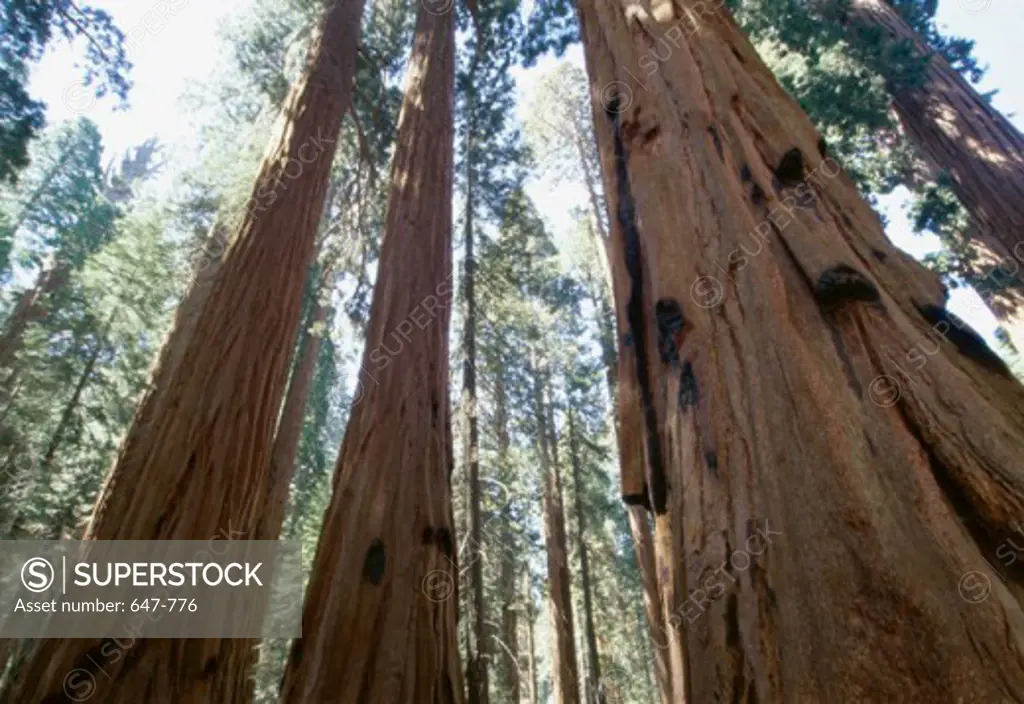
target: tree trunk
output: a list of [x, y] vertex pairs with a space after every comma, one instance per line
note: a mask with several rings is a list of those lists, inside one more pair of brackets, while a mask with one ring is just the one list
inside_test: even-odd
[[[338, 0], [328, 6], [323, 23], [312, 44], [307, 71], [287, 100], [279, 131], [264, 160], [245, 214], [189, 337], [148, 414], [136, 420], [109, 475], [86, 535], [86, 539], [206, 539], [230, 529], [251, 538], [258, 526], [268, 486], [271, 444], [301, 310], [301, 301], [341, 120], [350, 103], [362, 0]], [[104, 666], [106, 677], [96, 676], [98, 698], [105, 702], [242, 702], [250, 699], [248, 675], [252, 643], [246, 639], [137, 640], [127, 657]], [[63, 677], [75, 667], [94, 673], [96, 641], [63, 639], [42, 642], [26, 668], [13, 699], [23, 703], [63, 697]], [[293, 177], [290, 163], [303, 167]]]
[[280, 537], [304, 425], [305, 413], [315, 375], [324, 333], [321, 329], [328, 319], [329, 306], [321, 299], [327, 293], [330, 271], [325, 269], [317, 285], [308, 328], [303, 333], [299, 356], [292, 374], [274, 441], [271, 457], [271, 473], [267, 503], [267, 510], [263, 517], [258, 539], [275, 540]]
[[468, 433], [466, 449], [466, 460], [468, 468], [469, 502], [469, 532], [473, 551], [470, 556], [472, 592], [471, 600], [473, 619], [468, 649], [467, 680], [469, 704], [488, 704], [487, 640], [485, 633], [485, 622], [482, 561], [478, 553], [481, 547], [481, 493], [479, 473], [479, 438], [476, 375], [476, 322], [474, 232], [474, 153], [472, 116], [474, 96], [474, 84], [479, 56], [478, 52], [474, 57], [469, 73], [467, 97], [469, 121], [466, 144], [466, 207], [464, 231], [465, 255], [464, 293], [466, 300], [466, 315], [464, 339], [464, 375], [463, 406], [467, 417]]
[[538, 439], [538, 449], [543, 477], [544, 530], [547, 559], [549, 594], [549, 606], [553, 636], [552, 677], [556, 704], [580, 704], [579, 687], [567, 546], [562, 485], [553, 425], [553, 412], [550, 402], [544, 401], [544, 387], [547, 383], [545, 372], [534, 364], [534, 400]]
[[[513, 704], [519, 704], [521, 695], [518, 604], [516, 577], [520, 568], [519, 545], [511, 526], [512, 516], [504, 515], [499, 517], [501, 524], [501, 552], [500, 585], [502, 597], [501, 635], [506, 657], [501, 660], [505, 664], [500, 669], [503, 688]], [[513, 474], [508, 457], [510, 438], [508, 430], [508, 404], [503, 359], [493, 365], [495, 372], [495, 388], [494, 401], [495, 405], [494, 428], [497, 441], [497, 463], [499, 475], [507, 480]]]
[[47, 446], [41, 465], [44, 472], [52, 466], [57, 451], [62, 443], [73, 416], [78, 407], [85, 388], [91, 378], [97, 362], [103, 351], [108, 346], [107, 337], [117, 312], [116, 308], [111, 312], [96, 338], [95, 345], [88, 358], [70, 399], [66, 404], [56, 427]]
[[325, 518], [306, 598], [302, 639], [293, 645], [281, 694], [284, 702], [332, 701], [341, 704], [391, 704], [395, 702], [459, 703], [465, 699], [456, 629], [458, 602], [450, 486], [451, 458], [448, 350], [452, 267], [451, 236], [454, 64], [453, 12], [434, 14], [425, 3], [419, 12], [391, 173], [391, 188], [360, 380], [362, 393], [353, 406], [336, 467], [333, 496]]
[[[630, 335], [620, 352], [621, 446], [639, 449], [652, 510], [659, 591], [666, 615], [673, 696], [685, 701], [1014, 701], [1024, 689], [1024, 628], [1022, 572], [987, 562], [1024, 514], [1024, 391], [976, 334], [945, 311], [940, 280], [888, 242], [878, 218], [845, 174], [824, 160], [819, 136], [802, 110], [781, 88], [726, 11], [695, 0], [658, 4], [656, 19], [639, 6], [616, 0], [578, 2], [603, 171], [611, 212], [620, 335]], [[656, 40], [678, 47], [651, 71], [636, 70]]]
[[627, 514], [640, 574], [643, 593], [644, 610], [647, 620], [648, 634], [653, 655], [652, 664], [658, 690], [662, 704], [673, 704], [672, 685], [665, 633], [667, 627], [658, 590], [658, 583], [654, 555], [654, 549], [650, 526], [645, 509], [639, 506], [627, 506]]
[[[930, 164], [950, 177], [952, 189], [972, 217], [972, 230], [963, 235], [977, 242], [977, 252], [972, 263], [979, 292], [1003, 326], [1017, 350], [1024, 354], [1024, 187], [1024, 136], [913, 30], [886, 0], [851, 0], [850, 15], [858, 23], [881, 28], [893, 39], [911, 44], [920, 55], [929, 57], [921, 87], [901, 86], [890, 80], [894, 109], [911, 143]], [[1005, 288], [993, 268], [998, 268], [1010, 282]]]
[[524, 572], [523, 578], [526, 615], [528, 627], [527, 640], [528, 651], [527, 656], [527, 662], [529, 675], [530, 693], [529, 700], [530, 704], [538, 704], [538, 677], [536, 657], [535, 624], [536, 615], [534, 606], [529, 567]]
[[582, 501], [580, 482], [582, 481], [578, 446], [572, 409], [569, 408], [569, 441], [574, 487], [575, 509], [577, 514], [578, 538], [580, 554], [580, 576], [583, 590], [585, 638], [588, 667], [586, 701], [597, 704], [605, 704], [606, 699], [603, 689], [595, 626], [586, 531], [586, 515]]
[[21, 293], [8, 318], [5, 322], [3, 331], [0, 335], [0, 368], [11, 368], [15, 358], [22, 348], [25, 334], [30, 325], [42, 319], [47, 313], [46, 302], [61, 288], [66, 284], [70, 272], [67, 264], [58, 262], [43, 269], [38, 275], [33, 287]]

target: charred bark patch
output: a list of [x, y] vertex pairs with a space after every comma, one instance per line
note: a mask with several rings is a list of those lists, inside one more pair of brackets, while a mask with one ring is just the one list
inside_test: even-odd
[[685, 320], [681, 306], [675, 299], [663, 298], [658, 301], [655, 307], [655, 312], [658, 331], [659, 351], [662, 363], [666, 365], [679, 365], [679, 349], [680, 343], [678, 339], [684, 328]]
[[765, 191], [756, 183], [752, 186], [751, 193], [751, 202], [758, 207], [764, 203], [765, 199]]
[[990, 349], [984, 339], [959, 317], [942, 307], [931, 304], [917, 306], [919, 313], [940, 335], [953, 344], [961, 354], [973, 360], [987, 369], [1012, 378], [1012, 374], [1003, 360]]
[[704, 456], [707, 467], [711, 474], [716, 477], [718, 476], [718, 462], [717, 453], [706, 449]]
[[630, 292], [626, 307], [627, 321], [634, 340], [639, 391], [644, 420], [647, 451], [652, 483], [651, 496], [655, 512], [662, 515], [666, 510], [666, 485], [660, 438], [650, 375], [650, 362], [647, 348], [646, 323], [644, 305], [644, 280], [642, 262], [641, 242], [637, 224], [636, 207], [632, 194], [628, 166], [628, 155], [623, 134], [621, 115], [616, 109], [619, 104], [619, 96], [615, 93], [606, 108], [606, 114], [611, 124], [615, 167], [616, 218], [623, 235], [626, 270], [630, 280]]
[[805, 180], [805, 170], [803, 154], [799, 148], [794, 147], [784, 154], [774, 172], [779, 181], [785, 186], [795, 186]]
[[446, 527], [433, 529], [433, 540], [446, 557], [452, 559], [454, 552], [454, 541], [450, 530]]
[[652, 509], [649, 492], [645, 485], [643, 493], [623, 495], [622, 499], [625, 504], [632, 506], [639, 506], [644, 508], [650, 513]]
[[815, 287], [814, 294], [819, 304], [828, 309], [835, 308], [847, 302], [858, 301], [873, 303], [880, 301], [880, 297], [877, 287], [865, 275], [845, 264], [840, 264], [829, 269], [822, 273]]
[[386, 567], [386, 550], [383, 542], [379, 539], [374, 539], [368, 549], [364, 560], [363, 571], [363, 579], [373, 585], [379, 585], [383, 578]]
[[683, 365], [680, 375], [680, 380], [678, 396], [678, 403], [681, 411], [685, 412], [695, 407], [699, 401], [699, 387], [691, 362], [687, 361]]
[[708, 130], [719, 158], [724, 159], [723, 145], [718, 131], [714, 126], [710, 126]]

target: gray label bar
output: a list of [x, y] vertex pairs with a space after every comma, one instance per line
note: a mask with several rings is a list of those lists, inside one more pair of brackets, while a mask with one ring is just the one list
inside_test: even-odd
[[291, 638], [300, 636], [302, 601], [301, 543], [292, 541], [209, 540], [205, 541], [0, 541], [0, 638]]

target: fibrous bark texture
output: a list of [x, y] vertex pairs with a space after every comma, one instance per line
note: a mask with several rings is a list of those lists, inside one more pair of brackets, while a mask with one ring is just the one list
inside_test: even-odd
[[933, 51], [886, 0], [851, 0], [850, 13], [855, 22], [881, 28], [895, 41], [908, 42], [922, 56], [928, 57], [921, 86], [909, 87], [889, 82], [893, 95], [893, 107], [910, 141], [933, 167], [947, 174], [954, 192], [970, 214], [973, 227], [963, 235], [977, 242], [972, 263], [979, 292], [1003, 326], [1017, 350], [1024, 355], [1024, 136], [939, 54]]
[[673, 696], [679, 701], [1020, 701], [1024, 685], [1024, 623], [1020, 570], [992, 566], [998, 549], [1024, 514], [1024, 391], [975, 333], [944, 310], [944, 290], [936, 277], [888, 242], [878, 218], [827, 154], [809, 119], [779, 86], [720, 2], [595, 0], [578, 3], [612, 230], [620, 341], [620, 446], [643, 457], [643, 476], [631, 477], [654, 511], [657, 578], [666, 621]]
[[321, 299], [326, 294], [327, 283], [330, 279], [330, 272], [326, 270], [318, 283], [308, 328], [302, 335], [298, 358], [292, 373], [274, 440], [271, 458], [271, 475], [265, 513], [258, 533], [259, 539], [274, 540], [279, 539], [284, 520], [304, 424], [305, 413], [313, 383], [324, 333], [322, 329], [329, 317], [329, 305]]
[[456, 583], [450, 480], [451, 464], [448, 339], [452, 285], [451, 217], [454, 90], [454, 13], [432, 14], [425, 2], [419, 13], [398, 129], [387, 215], [361, 373], [362, 392], [352, 408], [335, 472], [333, 497], [327, 510], [306, 598], [302, 640], [295, 643], [289, 659], [282, 693], [284, 702], [332, 701], [342, 704], [460, 704], [465, 698], [457, 640], [457, 593], [439, 587]]
[[554, 696], [557, 704], [579, 704], [580, 699], [572, 601], [564, 511], [563, 488], [557, 452], [557, 441], [553, 420], [554, 416], [550, 401], [545, 402], [544, 389], [547, 374], [540, 369], [534, 369], [534, 399], [539, 451], [543, 479], [544, 536], [547, 559], [548, 598], [552, 635], [552, 675]]
[[[328, 4], [323, 23], [312, 44], [307, 70], [286, 101], [280, 126], [262, 164], [245, 214], [184, 343], [168, 340], [172, 352], [154, 374], [161, 384], [144, 399], [99, 499], [86, 539], [208, 540], [221, 533], [252, 538], [265, 507], [273, 433], [287, 377], [288, 364], [300, 315], [301, 301], [341, 120], [350, 103], [362, 0], [339, 0]], [[14, 701], [63, 700], [63, 678], [73, 669], [95, 674], [97, 702], [247, 702], [252, 644], [246, 640], [139, 640], [126, 649], [91, 640], [52, 640], [40, 644], [17, 685]]]

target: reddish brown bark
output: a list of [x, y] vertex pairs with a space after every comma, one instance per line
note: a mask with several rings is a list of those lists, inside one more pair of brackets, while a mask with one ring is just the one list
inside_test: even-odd
[[[952, 188], [971, 216], [972, 228], [963, 235], [975, 243], [972, 267], [977, 288], [1020, 352], [1024, 355], [1024, 136], [958, 72], [903, 20], [897, 11], [885, 0], [852, 0], [850, 10], [854, 21], [883, 29], [893, 40], [910, 43], [921, 56], [928, 56], [922, 85], [914, 87], [902, 86], [890, 81], [894, 109], [910, 141], [928, 163], [949, 176]], [[1005, 289], [990, 272], [996, 267], [1013, 282]]]
[[589, 560], [589, 551], [587, 541], [587, 531], [586, 512], [583, 506], [581, 487], [582, 482], [578, 442], [572, 408], [569, 408], [568, 420], [569, 444], [573, 477], [575, 511], [577, 515], [577, 538], [580, 554], [580, 577], [583, 593], [584, 615], [584, 639], [586, 646], [587, 670], [587, 684], [586, 701], [605, 704], [606, 698], [603, 689], [594, 615], [593, 598]]
[[536, 657], [535, 626], [536, 615], [534, 605], [529, 568], [523, 574], [525, 612], [527, 623], [527, 665], [529, 677], [529, 704], [538, 704], [538, 677]]
[[564, 511], [563, 490], [550, 397], [545, 403], [546, 374], [540, 368], [534, 368], [534, 401], [540, 461], [543, 481], [544, 530], [548, 575], [548, 597], [551, 626], [553, 631], [552, 676], [555, 701], [559, 704], [580, 704], [572, 601]]
[[[464, 355], [463, 374], [464, 380], [463, 405], [468, 427], [465, 455], [468, 471], [469, 503], [469, 535], [471, 539], [473, 554], [468, 556], [471, 561], [471, 637], [468, 644], [468, 660], [466, 668], [469, 704], [488, 704], [488, 648], [485, 630], [485, 605], [484, 601], [482, 561], [477, 553], [481, 548], [481, 496], [479, 454], [479, 431], [476, 374], [476, 317], [474, 231], [474, 166], [472, 162], [474, 151], [472, 123], [467, 129], [466, 152], [466, 206], [464, 231], [465, 251], [465, 267], [463, 290], [466, 301], [466, 315], [463, 350]], [[474, 56], [468, 78], [467, 113], [472, 114], [475, 91], [473, 83], [477, 78], [476, 70], [479, 59], [479, 50]]]
[[[299, 320], [304, 283], [312, 256], [340, 122], [350, 102], [362, 1], [338, 0], [328, 5], [323, 23], [312, 44], [307, 70], [286, 101], [280, 128], [265, 157], [245, 214], [195, 321], [194, 329], [161, 385], [149, 411], [144, 400], [95, 509], [86, 539], [207, 539], [227, 530], [252, 538], [265, 507], [273, 431], [284, 390], [289, 357]], [[148, 640], [137, 640], [125, 658], [103, 664], [105, 676], [96, 676], [98, 701], [110, 702], [247, 702], [252, 643], [246, 640]], [[100, 643], [87, 640], [53, 640], [40, 643], [17, 686], [15, 699], [21, 703], [63, 698], [63, 677], [74, 668], [95, 672]]]
[[67, 264], [59, 262], [40, 271], [33, 286], [21, 294], [5, 322], [3, 331], [0, 335], [0, 368], [10, 368], [23, 345], [25, 333], [30, 325], [42, 319], [47, 313], [47, 301], [66, 284], [70, 271]]
[[324, 522], [306, 598], [302, 640], [294, 643], [281, 692], [284, 702], [332, 701], [342, 704], [392, 704], [396, 702], [461, 703], [465, 696], [458, 650], [456, 577], [450, 488], [451, 450], [448, 341], [452, 268], [451, 217], [454, 92], [454, 13], [433, 14], [425, 2], [419, 12], [398, 128], [387, 214], [361, 372], [362, 393], [354, 403], [336, 466], [333, 495]]
[[329, 317], [329, 307], [323, 300], [331, 273], [326, 270], [319, 281], [309, 321], [309, 327], [304, 331], [298, 359], [290, 379], [275, 438], [271, 456], [271, 473], [267, 503], [267, 510], [263, 517], [258, 539], [274, 540], [279, 538], [283, 524], [304, 423], [306, 408], [315, 375], [324, 333], [323, 327]]
[[[1024, 514], [1024, 391], [970, 329], [947, 316], [939, 279], [888, 242], [878, 219], [847, 176], [824, 162], [818, 134], [800, 108], [780, 87], [724, 8], [695, 0], [657, 2], [657, 10], [621, 0], [578, 2], [612, 229], [620, 340], [620, 388], [622, 447], [643, 459], [639, 484], [654, 510], [657, 575], [666, 622], [673, 697], [690, 701], [1015, 701], [1024, 689], [1024, 622], [1021, 573], [990, 566], [997, 548]], [[638, 63], [672, 28], [675, 50], [639, 83]]]

